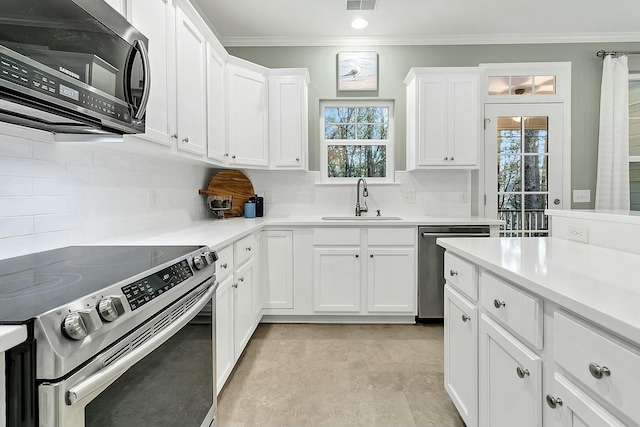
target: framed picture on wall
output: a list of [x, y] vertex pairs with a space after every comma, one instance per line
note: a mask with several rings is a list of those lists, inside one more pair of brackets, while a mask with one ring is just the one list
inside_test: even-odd
[[337, 91], [378, 91], [378, 54], [374, 51], [344, 51], [337, 54]]

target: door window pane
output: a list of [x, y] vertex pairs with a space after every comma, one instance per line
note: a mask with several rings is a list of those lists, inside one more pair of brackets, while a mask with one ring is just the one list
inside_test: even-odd
[[516, 156], [507, 155], [498, 157], [498, 192], [509, 192], [520, 191], [521, 185], [521, 156]]
[[535, 94], [548, 94], [552, 95], [556, 93], [556, 80], [555, 76], [534, 76], [534, 90]]
[[521, 230], [522, 217], [521, 212], [521, 196], [518, 194], [510, 194], [506, 195], [498, 195], [498, 212], [499, 218], [506, 223], [502, 226], [502, 230]]
[[528, 95], [532, 94], [533, 90], [533, 76], [511, 76], [511, 94], [522, 95], [526, 94]]
[[524, 153], [546, 153], [548, 149], [547, 143], [548, 131], [548, 117], [525, 117], [524, 122], [525, 135], [524, 144]]
[[547, 161], [548, 157], [544, 155], [538, 156], [526, 155], [528, 156], [524, 156], [524, 192], [533, 192], [548, 191], [547, 181], [548, 172]]

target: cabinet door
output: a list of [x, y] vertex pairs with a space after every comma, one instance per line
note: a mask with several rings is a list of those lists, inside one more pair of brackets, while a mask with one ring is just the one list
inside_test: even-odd
[[[107, 5], [108, 4], [122, 15], [126, 17], [125, 13], [127, 8], [127, 0], [106, 0]], [[144, 34], [148, 37], [150, 36], [149, 35], [143, 31], [143, 35]], [[137, 27], [137, 24], [136, 26], [138, 30], [142, 31], [142, 28]], [[130, 0], [129, 3], [135, 2], [134, 0]], [[130, 15], [129, 19], [132, 23]]]
[[418, 97], [419, 101], [419, 141], [418, 145], [419, 161], [418, 166], [446, 165], [448, 161], [448, 149], [447, 145], [448, 131], [448, 77], [441, 75], [428, 75], [419, 77], [419, 92]]
[[228, 92], [227, 100], [228, 110], [228, 130], [229, 166], [268, 166], [268, 87], [265, 75], [254, 71], [246, 69], [234, 64], [229, 64], [227, 68]]
[[225, 125], [224, 75], [225, 61], [223, 57], [211, 44], [207, 44], [207, 118], [208, 122], [207, 131], [208, 139], [207, 154], [209, 158], [220, 164], [224, 164], [227, 156]]
[[314, 248], [313, 310], [319, 312], [348, 312], [355, 313], [360, 312], [360, 287], [360, 248]]
[[269, 90], [269, 128], [272, 166], [277, 169], [306, 169], [306, 157], [308, 141], [307, 106], [307, 85], [302, 77], [270, 77]]
[[444, 163], [459, 166], [475, 166], [478, 162], [478, 146], [480, 125], [479, 108], [479, 75], [456, 75], [449, 78], [449, 86], [448, 101], [449, 106], [448, 145], [447, 154], [448, 160]]
[[264, 298], [264, 308], [294, 308], [293, 273], [293, 232], [289, 230], [281, 231], [270, 230], [264, 232], [262, 273]]
[[570, 427], [622, 427], [626, 424], [616, 418], [598, 404], [569, 380], [560, 374], [555, 373], [553, 384], [554, 394], [545, 396], [548, 407], [553, 411], [552, 417], [552, 421], [555, 426]]
[[184, 151], [200, 155], [204, 155], [206, 151], [206, 71], [205, 63], [206, 53], [206, 42], [204, 37], [191, 20], [177, 6], [176, 11], [176, 62], [177, 96], [177, 126], [178, 148]]
[[257, 326], [261, 319], [264, 305], [263, 300], [263, 254], [263, 245], [264, 233], [260, 232], [255, 235], [255, 242], [253, 256], [254, 257], [251, 283], [252, 285], [252, 310], [254, 322], [254, 326]]
[[477, 341], [478, 321], [478, 309], [465, 298], [452, 289], [449, 285], [445, 285], [444, 298], [444, 377], [445, 388], [464, 421], [467, 427], [474, 427], [478, 425], [477, 415], [478, 383], [477, 379], [478, 353]]
[[216, 352], [217, 374], [217, 392], [219, 393], [224, 385], [235, 364], [234, 351], [234, 335], [233, 331], [234, 315], [233, 280], [233, 276], [229, 276], [220, 283], [216, 293]]
[[483, 314], [480, 321], [479, 348], [479, 426], [484, 427], [540, 427], [542, 423], [541, 359], [496, 323]]
[[175, 132], [175, 72], [169, 64], [173, 65], [174, 51], [174, 9], [168, 0], [153, 0], [144, 2], [137, 1], [129, 1], [129, 19], [135, 27], [149, 38], [149, 56], [151, 72], [151, 88], [145, 116], [145, 134], [139, 136], [161, 144], [170, 146], [175, 143], [175, 139], [171, 137]]
[[417, 285], [415, 277], [415, 250], [404, 248], [369, 248], [367, 260], [368, 264], [367, 286], [368, 298], [368, 312], [379, 312], [416, 313], [416, 305]]
[[254, 314], [252, 310], [252, 305], [253, 301], [252, 297], [253, 261], [250, 260], [237, 270], [234, 276], [234, 297], [235, 301], [234, 310], [234, 347], [235, 345], [234, 354], [236, 360], [239, 357], [249, 340], [254, 328]]

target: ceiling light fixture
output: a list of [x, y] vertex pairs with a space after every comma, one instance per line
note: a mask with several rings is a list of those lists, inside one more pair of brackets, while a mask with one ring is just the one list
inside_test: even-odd
[[367, 28], [368, 23], [365, 19], [359, 18], [357, 18], [351, 22], [351, 26], [355, 29], [364, 29], [366, 26]]

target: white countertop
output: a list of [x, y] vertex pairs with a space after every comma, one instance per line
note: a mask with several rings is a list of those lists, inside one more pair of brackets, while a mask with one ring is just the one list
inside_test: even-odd
[[453, 253], [458, 254], [476, 264], [528, 289], [532, 292], [558, 304], [627, 339], [640, 345], [640, 255], [555, 238], [440, 238], [437, 243]]
[[0, 326], [0, 353], [1, 353], [25, 341], [27, 337], [27, 329], [25, 325], [18, 325], [12, 326], [7, 325], [3, 326]]
[[88, 243], [92, 245], [128, 245], [132, 244], [141, 245], [206, 245], [215, 250], [220, 249], [241, 237], [256, 231], [265, 226], [281, 226], [285, 227], [298, 226], [321, 226], [330, 227], [334, 226], [391, 227], [400, 227], [426, 225], [498, 225], [502, 222], [498, 220], [474, 217], [448, 217], [444, 218], [423, 216], [403, 216], [401, 220], [359, 220], [355, 218], [351, 220], [322, 220], [322, 216], [312, 216], [263, 217], [254, 219], [234, 218], [223, 220], [213, 220], [197, 222], [186, 228], [178, 229], [170, 228], [160, 229], [110, 238]]
[[574, 218], [598, 221], [602, 221], [631, 224], [640, 224], [640, 211], [590, 210], [557, 210], [549, 209], [544, 212], [549, 216], [556, 216], [570, 218]]

